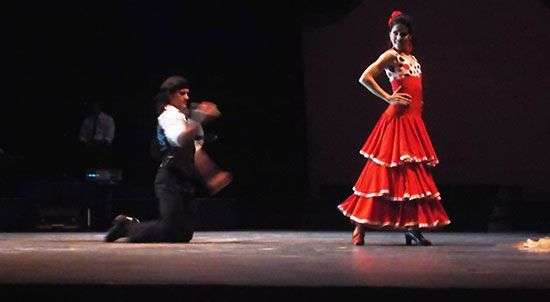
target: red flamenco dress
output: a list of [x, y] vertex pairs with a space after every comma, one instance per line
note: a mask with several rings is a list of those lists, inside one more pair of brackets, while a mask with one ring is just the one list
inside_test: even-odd
[[422, 118], [422, 85], [420, 65], [414, 56], [397, 54], [397, 65], [390, 69], [385, 70], [394, 91], [401, 86], [400, 92], [413, 96], [409, 106], [390, 104], [378, 121], [360, 152], [364, 156], [368, 159], [353, 189], [354, 193], [338, 206], [342, 213], [356, 223], [375, 228], [403, 230], [408, 229], [434, 229], [449, 224], [450, 220], [440, 202], [441, 198], [429, 168], [438, 164], [438, 160]]

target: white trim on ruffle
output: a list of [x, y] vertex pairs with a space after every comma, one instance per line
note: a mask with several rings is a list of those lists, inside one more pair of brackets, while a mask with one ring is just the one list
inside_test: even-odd
[[413, 222], [408, 222], [401, 225], [400, 223], [390, 222], [373, 221], [366, 219], [362, 219], [352, 215], [348, 212], [344, 210], [342, 206], [339, 205], [338, 208], [344, 215], [348, 217], [352, 220], [358, 223], [371, 225], [379, 227], [405, 228], [409, 227], [430, 228], [451, 224], [451, 220], [444, 221], [435, 220], [432, 224]]
[[361, 151], [358, 152], [365, 157], [370, 159], [374, 162], [380, 165], [389, 167], [393, 167], [405, 164], [406, 163], [415, 162], [419, 163], [423, 162], [427, 162], [426, 164], [430, 166], [435, 166], [440, 163], [436, 157], [424, 157], [420, 158], [409, 155], [408, 154], [402, 155], [400, 157], [401, 162], [392, 162], [388, 163], [381, 160], [375, 157], [374, 156], [373, 154], [369, 154], [361, 150]]
[[[403, 193], [405, 194], [401, 197], [386, 197], [386, 199], [394, 201], [399, 201], [419, 199], [423, 198], [430, 197], [440, 200], [441, 200], [441, 196], [439, 192], [433, 193], [429, 191], [427, 191], [423, 194], [416, 194], [412, 195], [408, 193]], [[384, 196], [389, 194], [389, 189], [383, 189], [376, 193], [368, 193], [362, 192], [357, 190], [356, 187], [353, 187], [354, 194], [358, 196], [367, 198], [378, 197]]]

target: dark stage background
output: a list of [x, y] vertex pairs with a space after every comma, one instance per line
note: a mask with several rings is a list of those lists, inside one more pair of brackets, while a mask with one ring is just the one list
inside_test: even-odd
[[[148, 152], [155, 120], [152, 98], [165, 76], [181, 73], [191, 80], [193, 100], [210, 99], [217, 103], [224, 116], [206, 128], [221, 137], [207, 149], [220, 164], [233, 172], [236, 181], [203, 209], [202, 216], [211, 220], [235, 217], [230, 226], [259, 228], [292, 227], [348, 227], [346, 220], [336, 211], [336, 205], [349, 191], [364, 162], [357, 152], [384, 106], [356, 83], [361, 71], [387, 47], [386, 18], [396, 8], [411, 12], [417, 21], [417, 50], [425, 75], [426, 121], [442, 163], [435, 171], [458, 229], [486, 230], [489, 217], [495, 214], [499, 198], [515, 206], [501, 207], [505, 216], [527, 204], [525, 217], [548, 208], [546, 178], [550, 163], [546, 154], [549, 144], [548, 78], [543, 74], [550, 67], [545, 58], [549, 44], [549, 8], [540, 0], [516, 2], [501, 1], [467, 2], [407, 1], [282, 1], [266, 3], [251, 1], [184, 1], [154, 2], [123, 1], [108, 4], [86, 3], [56, 3], [20, 4], [11, 19], [13, 43], [7, 43], [14, 52], [7, 63], [9, 74], [0, 122], [2, 220], [4, 229], [18, 229], [32, 225], [45, 207], [27, 204], [29, 199], [49, 204], [65, 198], [65, 203], [78, 203], [83, 194], [78, 185], [76, 139], [87, 101], [100, 100], [116, 122], [115, 150], [117, 167], [123, 171], [123, 182], [113, 190], [114, 209], [153, 217], [156, 204], [151, 190], [155, 167]], [[465, 217], [473, 204], [481, 204], [482, 225], [469, 222]], [[534, 228], [543, 229], [547, 216], [538, 216]], [[508, 219], [508, 226], [518, 226]]]

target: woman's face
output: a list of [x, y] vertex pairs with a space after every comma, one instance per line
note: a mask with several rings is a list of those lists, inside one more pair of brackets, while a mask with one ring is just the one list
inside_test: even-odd
[[402, 51], [410, 51], [412, 46], [411, 39], [412, 37], [407, 27], [401, 24], [395, 24], [391, 29], [389, 34], [390, 38], [393, 48]]

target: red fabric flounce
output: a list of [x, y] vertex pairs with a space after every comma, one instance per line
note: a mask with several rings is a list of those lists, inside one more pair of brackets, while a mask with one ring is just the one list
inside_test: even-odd
[[413, 163], [390, 168], [379, 165], [371, 161], [368, 161], [360, 175], [353, 189], [356, 195], [369, 198], [382, 196], [386, 199], [397, 201], [404, 201], [429, 197], [438, 199], [440, 195], [432, 176], [429, 170], [421, 164]]
[[400, 229], [416, 228], [431, 229], [436, 229], [451, 223], [446, 213], [439, 200], [431, 198], [426, 198], [412, 201], [402, 202], [397, 202], [386, 200], [382, 198], [365, 198], [354, 194], [350, 196], [341, 204], [338, 207], [344, 215], [349, 217], [353, 221], [375, 228]]
[[396, 111], [402, 110], [400, 105], [390, 105], [388, 109], [379, 119], [370, 135], [360, 151], [361, 154], [378, 164], [389, 167], [393, 167], [411, 162], [424, 163], [433, 166], [437, 165], [439, 162], [426, 128], [420, 114], [401, 113]]

